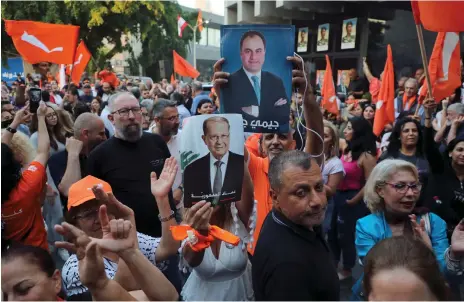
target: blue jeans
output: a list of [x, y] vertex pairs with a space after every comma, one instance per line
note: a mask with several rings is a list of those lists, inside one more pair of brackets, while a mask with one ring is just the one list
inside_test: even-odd
[[326, 234], [328, 233], [331, 227], [332, 217], [334, 206], [334, 202], [333, 197], [332, 197], [328, 200], [327, 205], [325, 216], [322, 227], [323, 227], [323, 233]]

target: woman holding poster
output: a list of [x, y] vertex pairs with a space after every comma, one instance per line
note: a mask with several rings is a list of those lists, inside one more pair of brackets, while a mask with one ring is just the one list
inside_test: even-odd
[[[250, 240], [255, 223], [256, 213], [254, 206], [253, 186], [248, 169], [243, 159], [243, 141], [235, 143], [239, 137], [243, 137], [243, 124], [241, 115], [229, 115], [206, 115], [191, 117], [189, 122], [183, 130], [181, 145], [181, 156], [184, 169], [184, 200], [186, 208], [183, 224], [191, 226], [194, 230], [193, 238], [189, 237], [183, 241], [180, 251], [181, 255], [181, 267], [192, 271], [183, 288], [181, 294], [184, 301], [226, 300], [245, 301], [254, 300], [251, 275], [251, 265], [248, 259], [246, 245]], [[228, 232], [236, 240], [234, 245], [223, 238], [215, 237], [214, 225]], [[211, 236], [217, 239], [206, 245], [199, 247], [203, 240]], [[234, 142], [229, 138], [234, 137]], [[198, 131], [203, 132], [200, 136]]]

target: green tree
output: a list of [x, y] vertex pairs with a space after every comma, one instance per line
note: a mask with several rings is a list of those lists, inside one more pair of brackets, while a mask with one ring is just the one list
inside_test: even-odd
[[[184, 19], [191, 22], [197, 18], [195, 13], [184, 15], [179, 5], [171, 1], [133, 1], [129, 0], [121, 1], [76, 1], [67, 0], [63, 1], [2, 1], [1, 11], [2, 19], [12, 20], [29, 20], [60, 24], [71, 24], [80, 26], [79, 38], [85, 42], [94, 59], [90, 67], [102, 67], [104, 62], [123, 50], [132, 51], [130, 44], [122, 40], [122, 34], [138, 34], [143, 46], [141, 55], [137, 58], [131, 58], [137, 61], [149, 71], [159, 60], [171, 58], [172, 49], [178, 51], [181, 55], [185, 55], [188, 41], [192, 39], [193, 34], [190, 29], [185, 29], [183, 38], [179, 38], [177, 32], [177, 15], [183, 15]], [[3, 20], [2, 21], [2, 58], [18, 55], [10, 38], [6, 33]], [[197, 35], [199, 40], [201, 35]]]

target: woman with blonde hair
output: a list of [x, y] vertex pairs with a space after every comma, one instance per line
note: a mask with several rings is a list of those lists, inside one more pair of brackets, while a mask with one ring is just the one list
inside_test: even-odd
[[342, 162], [339, 157], [339, 138], [337, 129], [331, 122], [324, 120], [324, 140], [325, 160], [322, 172], [328, 202], [325, 219], [323, 225], [324, 233], [327, 233], [330, 227], [334, 205], [333, 196], [336, 192], [337, 187], [343, 179], [345, 173]]
[[[30, 141], [28, 136], [23, 133], [18, 131], [14, 134], [9, 146], [13, 152], [15, 160], [20, 163], [21, 167], [23, 168], [27, 166], [32, 162], [36, 155], [36, 150]], [[2, 130], [2, 135], [5, 130]]]
[[[446, 222], [438, 216], [416, 206], [421, 190], [422, 185], [419, 181], [419, 176], [416, 166], [404, 160], [392, 160], [388, 159], [379, 163], [372, 171], [364, 188], [364, 198], [372, 214], [358, 220], [356, 226], [356, 234], [355, 243], [358, 257], [362, 263], [366, 255], [372, 247], [385, 238], [408, 235], [416, 237], [424, 242], [433, 251], [442, 271], [445, 270], [445, 252], [449, 245], [446, 232]], [[355, 294], [359, 294], [361, 284], [359, 280], [352, 289]]]

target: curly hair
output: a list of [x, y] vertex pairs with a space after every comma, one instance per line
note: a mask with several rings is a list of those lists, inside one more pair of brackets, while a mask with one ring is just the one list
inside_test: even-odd
[[[18, 131], [14, 134], [9, 146], [13, 153], [14, 154], [22, 159], [21, 163], [22, 167], [26, 166], [33, 161], [36, 155], [36, 151], [33, 145], [32, 145], [28, 136]], [[2, 135], [5, 130], [2, 130]]]
[[417, 169], [414, 165], [408, 162], [403, 160], [393, 159], [386, 159], [377, 164], [372, 171], [364, 187], [364, 199], [369, 209], [372, 213], [382, 212], [385, 208], [384, 202], [377, 192], [377, 189], [385, 186], [386, 182], [390, 181], [392, 176], [399, 171], [407, 171], [412, 173], [417, 180], [419, 180], [419, 177]]

